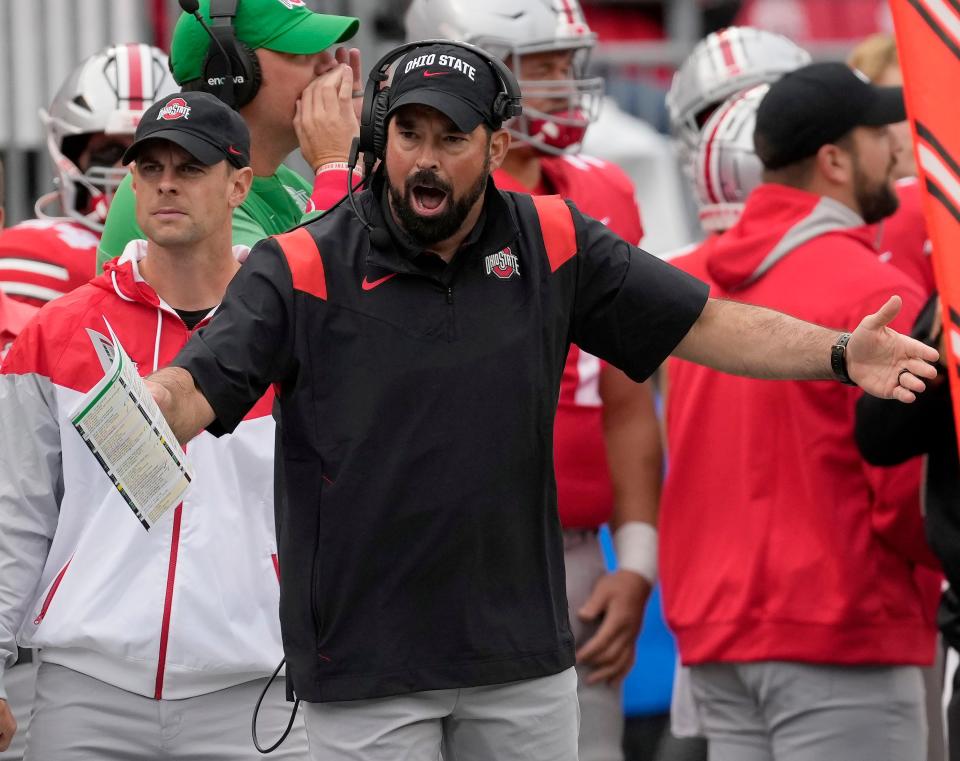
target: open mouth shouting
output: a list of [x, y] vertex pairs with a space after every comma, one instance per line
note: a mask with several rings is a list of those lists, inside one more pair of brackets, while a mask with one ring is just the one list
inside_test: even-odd
[[410, 190], [410, 199], [413, 210], [420, 216], [431, 217], [442, 214], [446, 209], [449, 203], [449, 192], [443, 188], [432, 182], [428, 184], [413, 184]]

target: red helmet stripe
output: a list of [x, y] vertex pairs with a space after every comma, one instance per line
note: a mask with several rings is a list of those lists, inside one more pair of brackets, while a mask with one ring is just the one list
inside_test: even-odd
[[740, 73], [740, 68], [736, 61], [732, 44], [729, 35], [731, 30], [725, 29], [718, 34], [718, 40], [725, 65], [726, 65], [729, 73], [733, 75]]
[[128, 68], [129, 96], [129, 109], [143, 109], [144, 103], [143, 74], [144, 70], [143, 61], [144, 46], [139, 44], [128, 44], [126, 57]]
[[573, 8], [568, 0], [562, 0], [563, 11], [565, 12], [567, 19], [567, 23], [571, 25], [575, 23], [574, 11]]
[[704, 184], [711, 202], [715, 204], [722, 202], [714, 188], [712, 166], [712, 157], [715, 139], [724, 123], [725, 116], [743, 96], [743, 93], [730, 99], [722, 108], [722, 112], [716, 116], [716, 123], [711, 133], [707, 138], [704, 151], [704, 159], [703, 174]]

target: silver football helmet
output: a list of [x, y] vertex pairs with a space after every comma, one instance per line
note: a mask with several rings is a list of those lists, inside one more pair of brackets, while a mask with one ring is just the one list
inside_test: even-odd
[[701, 224], [706, 231], [721, 232], [730, 228], [739, 220], [748, 194], [762, 182], [763, 167], [754, 150], [753, 139], [757, 108], [771, 86], [762, 84], [732, 96], [715, 110], [704, 125], [695, 156], [694, 181]]
[[98, 134], [132, 136], [144, 112], [156, 99], [179, 90], [168, 68], [166, 54], [157, 48], [144, 44], [133, 43], [110, 46], [88, 57], [72, 71], [54, 97], [48, 110], [39, 110], [46, 133], [47, 147], [57, 171], [57, 190], [40, 198], [34, 207], [38, 217], [47, 218], [52, 216], [44, 210], [59, 199], [61, 214], [75, 219], [91, 229], [101, 231], [113, 193], [127, 172], [126, 168], [116, 166], [120, 157], [115, 150], [93, 161], [84, 171], [76, 164], [91, 136]]
[[776, 81], [784, 74], [811, 62], [809, 53], [782, 35], [750, 27], [730, 27], [708, 35], [698, 43], [674, 75], [666, 100], [671, 130], [682, 166], [688, 175], [693, 171], [694, 155], [702, 127], [715, 108], [733, 94], [756, 85]]
[[[586, 24], [578, 0], [484, 0], [477, 2], [462, 0], [412, 0], [405, 16], [406, 35], [408, 40], [443, 38], [472, 43], [508, 63], [514, 71], [519, 71], [521, 56], [542, 52], [573, 50], [573, 79], [561, 80], [520, 80], [519, 84], [524, 97], [523, 114], [506, 125], [515, 140], [551, 154], [569, 153], [578, 150], [588, 125], [598, 118], [603, 92], [603, 79], [585, 77], [589, 57], [596, 42], [596, 36]], [[528, 104], [530, 99], [547, 99], [558, 106], [547, 111], [534, 109]]]

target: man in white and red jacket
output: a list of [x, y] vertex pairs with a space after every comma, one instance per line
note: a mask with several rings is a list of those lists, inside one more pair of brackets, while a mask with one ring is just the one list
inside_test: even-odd
[[[230, 437], [202, 436], [190, 443], [187, 454], [197, 474], [181, 506], [146, 532], [72, 426], [69, 418], [79, 399], [101, 378], [110, 361], [107, 321], [143, 375], [169, 362], [216, 308], [247, 250], [231, 247], [231, 215], [250, 189], [249, 132], [237, 114], [208, 93], [186, 93], [162, 98], [146, 112], [123, 162], [134, 160], [137, 220], [149, 237], [132, 242], [103, 275], [43, 308], [16, 340], [0, 371], [0, 592], [0, 699], [4, 669], [16, 657], [17, 645], [42, 648], [35, 706], [25, 759], [160, 758], [250, 759], [258, 756], [248, 734], [254, 701], [282, 656], [278, 616], [279, 574], [273, 514], [274, 425], [271, 393], [264, 396]], [[260, 719], [261, 732], [275, 736], [287, 722], [282, 687], [278, 682]], [[284, 746], [285, 758], [306, 758], [306, 737], [301, 723]]]
[[[859, 392], [853, 387], [743, 379], [671, 360], [668, 424], [671, 466], [665, 485], [661, 517], [661, 568], [666, 614], [690, 674], [713, 760], [800, 761], [826, 759], [923, 758], [926, 739], [920, 666], [932, 661], [935, 635], [914, 576], [917, 564], [937, 564], [923, 540], [921, 517], [912, 499], [892, 499], [897, 484], [862, 461], [853, 439], [853, 412]], [[763, 305], [837, 328], [855, 324], [860, 311], [877, 307], [891, 290], [903, 295], [904, 308], [894, 326], [905, 330], [923, 303], [922, 293], [901, 272], [877, 259], [869, 226], [897, 208], [891, 173], [898, 146], [885, 126], [904, 117], [900, 88], [874, 88], [841, 64], [814, 64], [787, 75], [772, 87], [758, 108], [754, 138], [766, 181], [750, 195], [739, 221], [730, 230], [707, 241], [685, 267], [709, 281], [712, 296]]]

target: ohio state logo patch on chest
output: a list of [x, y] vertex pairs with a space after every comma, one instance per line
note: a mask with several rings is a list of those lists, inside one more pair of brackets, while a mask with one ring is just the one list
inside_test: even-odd
[[496, 253], [485, 257], [485, 275], [493, 275], [501, 279], [508, 279], [515, 275], [519, 278], [519, 264], [517, 256], [513, 254], [509, 246]]

